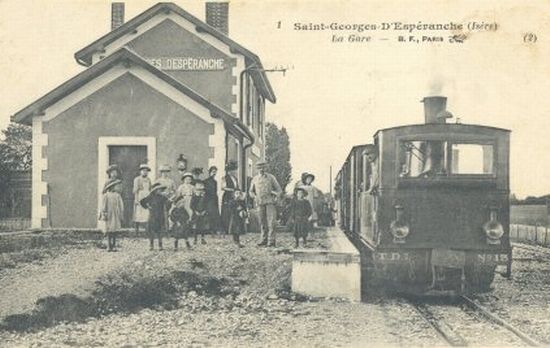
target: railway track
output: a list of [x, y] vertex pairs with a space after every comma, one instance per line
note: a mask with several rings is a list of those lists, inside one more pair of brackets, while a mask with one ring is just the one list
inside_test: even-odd
[[538, 342], [520, 330], [491, 312], [467, 296], [463, 295], [449, 299], [434, 301], [420, 300], [416, 298], [407, 298], [408, 303], [413, 306], [416, 311], [437, 333], [445, 342], [451, 346], [490, 345], [494, 344], [526, 346], [539, 346]]

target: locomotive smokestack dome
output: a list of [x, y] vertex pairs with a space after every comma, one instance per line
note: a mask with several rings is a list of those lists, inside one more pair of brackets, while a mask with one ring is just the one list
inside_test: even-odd
[[446, 106], [447, 98], [442, 96], [429, 96], [431, 97], [426, 97], [420, 102], [424, 102], [425, 120], [425, 124], [436, 123], [446, 123], [446, 119], [452, 117], [452, 114], [446, 110]]

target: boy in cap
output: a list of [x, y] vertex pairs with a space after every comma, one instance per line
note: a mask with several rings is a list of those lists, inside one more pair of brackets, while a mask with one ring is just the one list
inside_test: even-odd
[[312, 215], [312, 208], [310, 202], [305, 198], [307, 194], [306, 190], [298, 186], [295, 190], [295, 196], [291, 204], [291, 218], [293, 221], [293, 229], [295, 240], [295, 248], [299, 247], [299, 242], [300, 238], [303, 239], [303, 247], [307, 246], [306, 245], [308, 232], [310, 227], [310, 223]]
[[150, 193], [139, 202], [144, 208], [148, 209], [150, 213], [149, 226], [148, 230], [150, 243], [150, 250], [154, 250], [154, 238], [157, 237], [158, 241], [159, 250], [163, 250], [162, 235], [165, 231], [166, 222], [165, 220], [166, 216], [165, 213], [167, 210], [170, 202], [163, 191], [167, 188], [160, 183], [155, 183], [152, 187]]
[[197, 237], [199, 233], [201, 236], [201, 243], [206, 244], [204, 237], [205, 232], [208, 230], [208, 205], [207, 198], [205, 194], [205, 188], [204, 183], [200, 182], [196, 182], [195, 187], [194, 194], [191, 201], [191, 208], [193, 212], [194, 243], [197, 244]]

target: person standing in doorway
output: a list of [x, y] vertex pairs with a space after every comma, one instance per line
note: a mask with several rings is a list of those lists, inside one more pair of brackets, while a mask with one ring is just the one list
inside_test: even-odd
[[209, 227], [210, 233], [214, 234], [220, 231], [220, 216], [219, 207], [218, 188], [218, 184], [215, 178], [218, 170], [216, 166], [209, 167], [208, 178], [204, 180], [205, 190], [205, 194], [207, 202], [208, 217], [209, 223]]
[[231, 161], [225, 166], [226, 174], [222, 180], [222, 190], [223, 192], [222, 199], [221, 220], [222, 230], [224, 234], [228, 234], [231, 217], [231, 203], [234, 197], [234, 191], [239, 188], [238, 179], [237, 181], [236, 172], [238, 167], [236, 161]]
[[139, 225], [144, 223], [145, 227], [149, 220], [149, 210], [141, 206], [140, 201], [148, 195], [150, 191], [152, 184], [150, 179], [148, 176], [150, 171], [150, 167], [146, 164], [141, 164], [139, 170], [140, 168], [140, 174], [134, 180], [133, 190], [134, 198], [134, 222], [136, 233], [139, 232]]
[[274, 226], [277, 214], [276, 209], [277, 200], [282, 192], [281, 188], [275, 177], [271, 174], [266, 172], [267, 163], [262, 161], [257, 163], [258, 174], [252, 179], [248, 194], [254, 199], [258, 211], [261, 228], [261, 241], [257, 246], [276, 246], [276, 240]]

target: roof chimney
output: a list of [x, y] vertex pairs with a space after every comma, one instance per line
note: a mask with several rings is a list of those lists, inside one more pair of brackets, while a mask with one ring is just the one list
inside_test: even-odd
[[206, 2], [206, 23], [212, 27], [228, 36], [228, 16], [229, 2]]
[[124, 24], [124, 14], [125, 6], [124, 2], [113, 2], [111, 8], [112, 6], [111, 19], [111, 30], [115, 30], [116, 29]]
[[436, 123], [446, 123], [446, 119], [452, 117], [452, 114], [446, 110], [446, 106], [447, 98], [442, 96], [429, 96], [431, 97], [426, 97], [420, 102], [424, 102], [425, 120], [425, 124]]

